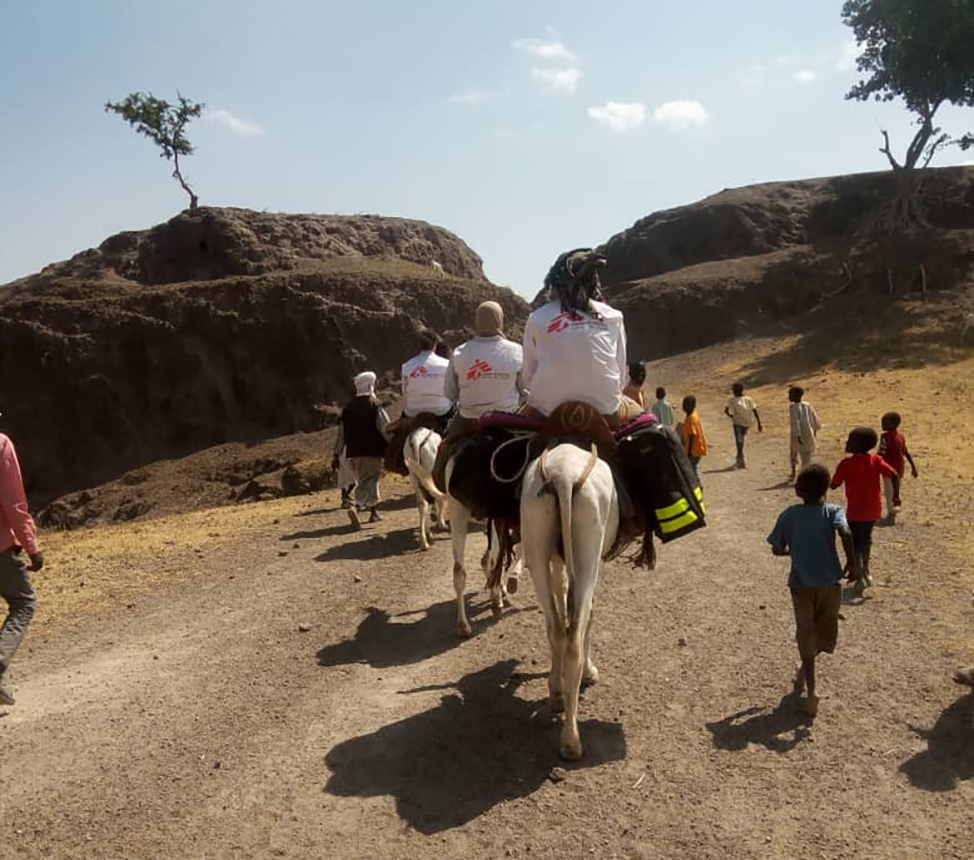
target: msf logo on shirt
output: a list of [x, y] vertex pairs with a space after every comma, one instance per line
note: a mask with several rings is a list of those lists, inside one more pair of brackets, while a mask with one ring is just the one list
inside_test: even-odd
[[569, 328], [573, 322], [580, 320], [572, 311], [563, 311], [550, 322], [547, 327], [547, 332], [551, 334], [555, 334], [563, 332]]
[[428, 375], [428, 370], [425, 365], [420, 365], [412, 370], [410, 374], [409, 373], [410, 378], [417, 378]]
[[482, 359], [477, 359], [465, 375], [467, 380], [475, 381], [482, 378], [493, 370], [489, 363]]

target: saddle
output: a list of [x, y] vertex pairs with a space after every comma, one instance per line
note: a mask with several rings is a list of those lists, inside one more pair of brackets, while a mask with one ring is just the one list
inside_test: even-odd
[[409, 417], [404, 416], [388, 425], [387, 431], [391, 436], [384, 455], [384, 466], [386, 470], [407, 477], [409, 473], [406, 466], [403, 452], [406, 440], [413, 431], [420, 428], [426, 428], [434, 431], [442, 435], [450, 416], [437, 416], [430, 413], [421, 413], [415, 416]]

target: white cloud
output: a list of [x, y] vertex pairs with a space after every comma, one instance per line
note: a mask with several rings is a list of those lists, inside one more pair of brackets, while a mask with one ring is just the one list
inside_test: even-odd
[[582, 74], [578, 68], [543, 68], [533, 67], [531, 71], [531, 78], [544, 88], [559, 93], [571, 93], [575, 91]]
[[219, 109], [217, 110], [207, 110], [202, 117], [207, 121], [221, 125], [239, 137], [253, 137], [264, 136], [265, 132], [261, 126], [252, 121], [238, 118], [227, 110]]
[[796, 72], [792, 76], [794, 81], [801, 84], [810, 84], [815, 82], [817, 78], [815, 71], [808, 69], [804, 69]]
[[475, 104], [505, 95], [501, 90], [479, 89], [469, 89], [461, 92], [452, 94], [448, 100], [451, 104], [470, 105]]
[[666, 103], [656, 108], [653, 115], [655, 122], [665, 125], [675, 131], [684, 130], [693, 126], [702, 126], [709, 120], [709, 115], [704, 108], [698, 101], [690, 100], [675, 100]]
[[863, 52], [863, 48], [853, 40], [849, 40], [844, 45], [835, 66], [837, 72], [848, 72], [856, 69], [856, 61]]
[[574, 63], [577, 59], [576, 55], [565, 47], [559, 40], [545, 40], [534, 38], [528, 39], [517, 39], [512, 43], [512, 47], [529, 55], [547, 60], [559, 60]]
[[617, 133], [623, 133], [640, 126], [644, 123], [646, 114], [645, 107], [642, 103], [621, 103], [613, 101], [607, 101], [604, 105], [597, 107], [590, 107], [587, 111], [589, 117]]
[[961, 162], [958, 166], [967, 167], [974, 167], [974, 160], [966, 160]]

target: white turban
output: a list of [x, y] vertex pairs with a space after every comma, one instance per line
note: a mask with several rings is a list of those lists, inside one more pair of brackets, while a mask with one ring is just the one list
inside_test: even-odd
[[374, 394], [374, 388], [377, 377], [374, 372], [368, 371], [356, 375], [353, 380], [357, 396], [370, 396]]

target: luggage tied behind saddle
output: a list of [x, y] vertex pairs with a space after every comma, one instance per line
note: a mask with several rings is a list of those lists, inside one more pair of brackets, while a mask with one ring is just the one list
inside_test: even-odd
[[630, 430], [626, 428], [618, 437], [620, 465], [630, 491], [643, 511], [647, 524], [665, 544], [706, 526], [706, 507], [700, 482], [679, 439], [672, 429], [658, 423], [645, 423]]
[[448, 489], [451, 495], [469, 509], [475, 518], [517, 523], [520, 517], [520, 478], [531, 456], [530, 450], [536, 433], [497, 424], [484, 423], [480, 430], [466, 437], [458, 443]]

